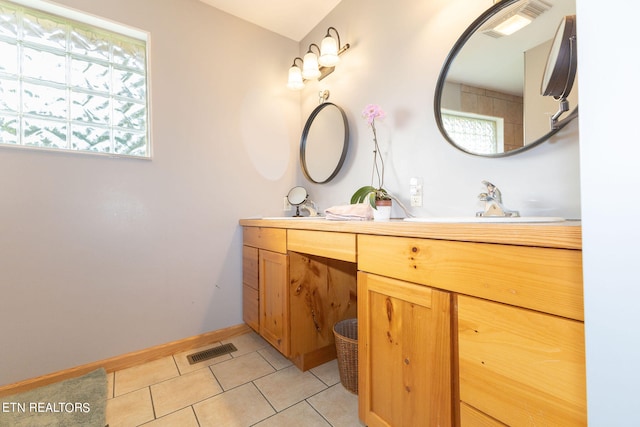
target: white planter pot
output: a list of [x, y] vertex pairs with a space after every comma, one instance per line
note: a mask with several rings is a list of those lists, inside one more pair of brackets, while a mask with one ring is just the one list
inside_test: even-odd
[[389, 221], [391, 216], [391, 209], [392, 205], [391, 200], [377, 200], [376, 203], [376, 209], [373, 210], [373, 219], [376, 221]]

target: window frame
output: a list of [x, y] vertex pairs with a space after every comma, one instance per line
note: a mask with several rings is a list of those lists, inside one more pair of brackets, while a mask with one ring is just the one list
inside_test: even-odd
[[[110, 53], [108, 60], [93, 59], [87, 55], [81, 58], [92, 64], [108, 64], [110, 78], [115, 69], [138, 73], [144, 86], [140, 97], [130, 96], [126, 98], [115, 93], [112, 84], [106, 93], [75, 86], [71, 83], [71, 69], [69, 64], [78, 57], [67, 45], [64, 49], [65, 60], [65, 82], [59, 85], [64, 86], [65, 94], [63, 103], [67, 104], [66, 117], [59, 120], [49, 120], [52, 124], [56, 121], [63, 123], [62, 127], [68, 127], [65, 147], [55, 147], [36, 145], [27, 145], [23, 123], [23, 118], [28, 117], [38, 121], [37, 115], [25, 115], [22, 88], [30, 79], [21, 68], [15, 73], [3, 73], [3, 75], [14, 79], [18, 86], [18, 103], [15, 117], [21, 122], [16, 126], [19, 133], [16, 137], [18, 143], [0, 143], [1, 148], [45, 151], [80, 154], [117, 158], [151, 160], [153, 156], [153, 148], [151, 132], [150, 53], [150, 33], [81, 11], [39, 0], [0, 0], [0, 6], [20, 9], [36, 16], [42, 16], [55, 22], [59, 22], [66, 27], [67, 43], [69, 32], [78, 30], [104, 34], [99, 39], [106, 40], [111, 44], [120, 40], [131, 46], [138, 46], [141, 58], [143, 62], [139, 68], [133, 68], [123, 63], [118, 64]], [[109, 100], [108, 114], [109, 120], [105, 125], [89, 121], [85, 124], [73, 117], [72, 100], [79, 93], [88, 96], [103, 95]], [[72, 123], [103, 132], [107, 132], [109, 136], [109, 151], [100, 151], [92, 146], [73, 148]], [[114, 113], [113, 102], [127, 100], [133, 105], [137, 105], [145, 110], [140, 116], [142, 126], [135, 132], [135, 127], [119, 126], [114, 121]], [[127, 133], [127, 130], [133, 130], [140, 138], [144, 138], [144, 152], [140, 154], [128, 152], [116, 152], [115, 133]], [[4, 37], [3, 40], [11, 40], [21, 49], [32, 45], [20, 34], [18, 37]], [[49, 87], [46, 81], [40, 88]], [[19, 68], [22, 64], [23, 58], [19, 58]], [[50, 52], [45, 48], [39, 52]], [[4, 117], [14, 117], [13, 113]], [[60, 54], [63, 49], [56, 49]], [[48, 116], [41, 116], [44, 120]]]
[[[447, 115], [469, 120], [478, 120], [487, 121], [495, 123], [496, 133], [496, 151], [489, 153], [480, 153], [483, 154], [496, 154], [504, 151], [504, 118], [500, 117], [484, 115], [480, 114], [448, 109], [442, 108], [442, 116]], [[465, 147], [462, 143], [458, 142], [451, 136], [455, 143], [464, 150], [476, 153], [478, 150], [474, 147]], [[444, 119], [443, 121], [443, 127], [444, 125]]]

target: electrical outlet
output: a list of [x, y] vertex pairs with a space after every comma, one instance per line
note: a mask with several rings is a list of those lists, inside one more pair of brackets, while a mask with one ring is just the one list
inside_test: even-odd
[[410, 186], [409, 190], [410, 196], [410, 205], [413, 207], [421, 207], [423, 204], [423, 181], [421, 177], [412, 177], [410, 180]]
[[288, 200], [287, 196], [284, 196], [283, 203], [283, 210], [286, 211], [291, 211], [292, 209], [292, 207]]

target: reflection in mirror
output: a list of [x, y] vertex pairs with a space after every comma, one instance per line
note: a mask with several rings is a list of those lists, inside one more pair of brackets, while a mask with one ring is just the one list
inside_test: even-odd
[[[568, 15], [575, 15], [575, 0], [504, 0], [492, 6], [492, 0], [480, 0], [487, 3], [488, 10], [474, 21], [458, 40], [446, 60], [437, 83], [434, 103], [436, 123], [446, 140], [457, 148], [470, 154], [492, 157], [500, 157], [522, 152], [545, 141], [570, 121], [577, 116], [577, 81], [569, 99], [572, 110], [568, 116], [558, 124], [557, 129], [550, 129], [550, 119], [556, 112], [559, 104], [552, 98], [541, 94], [540, 86], [554, 36], [561, 20]], [[529, 24], [507, 35], [502, 29], [504, 22], [514, 15]]]
[[302, 134], [300, 148], [300, 160], [303, 173], [308, 180], [315, 183], [327, 183], [336, 176], [343, 164], [346, 156], [349, 140], [349, 131], [346, 115], [340, 107], [330, 102], [325, 102], [317, 106], [310, 115], [306, 123]]
[[296, 207], [296, 212], [294, 217], [301, 217], [300, 210], [300, 206], [307, 200], [308, 196], [307, 190], [304, 187], [298, 186], [292, 188], [289, 192], [287, 196], [287, 200], [291, 205]]

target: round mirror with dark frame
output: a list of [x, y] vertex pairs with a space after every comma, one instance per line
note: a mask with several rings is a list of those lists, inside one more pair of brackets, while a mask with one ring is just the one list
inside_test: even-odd
[[302, 133], [300, 145], [300, 161], [303, 174], [309, 181], [320, 184], [329, 182], [338, 174], [345, 160], [349, 143], [349, 129], [346, 115], [342, 108], [330, 102], [323, 102], [314, 109], [307, 120]]
[[[558, 100], [542, 93], [541, 84], [550, 55], [554, 55], [554, 39], [560, 23], [568, 16], [575, 16], [575, 0], [503, 0], [491, 6], [469, 26], [457, 41], [446, 59], [437, 82], [434, 100], [434, 110], [437, 126], [446, 140], [455, 147], [469, 154], [487, 157], [503, 157], [523, 152], [547, 140], [578, 116], [577, 76], [572, 90], [565, 99], [567, 116], [553, 124], [552, 119], [559, 109]], [[526, 24], [514, 31], [511, 20]], [[483, 0], [491, 4], [493, 0]]]

